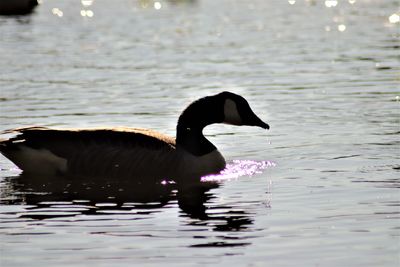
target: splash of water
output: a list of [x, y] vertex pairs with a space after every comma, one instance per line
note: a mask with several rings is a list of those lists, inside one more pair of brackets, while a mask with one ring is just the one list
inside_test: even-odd
[[227, 180], [236, 179], [243, 176], [250, 176], [261, 173], [267, 168], [276, 166], [276, 163], [269, 161], [264, 161], [242, 160], [233, 160], [232, 162], [227, 164], [225, 169], [218, 174], [209, 175], [201, 177], [201, 182], [215, 182]]

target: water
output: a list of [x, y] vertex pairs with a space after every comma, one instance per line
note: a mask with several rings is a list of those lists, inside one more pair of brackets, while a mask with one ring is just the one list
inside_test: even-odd
[[28, 17], [0, 18], [0, 101], [1, 130], [33, 124], [60, 127], [131, 126], [148, 127], [174, 136], [176, 120], [183, 108], [194, 99], [226, 90], [244, 95], [258, 115], [270, 124], [271, 131], [224, 125], [212, 125], [205, 131], [231, 164], [252, 161], [258, 166], [271, 162], [266, 168], [227, 179], [218, 187], [206, 192], [179, 193], [167, 186], [144, 195], [122, 186], [113, 184], [71, 184], [65, 181], [49, 181], [34, 183], [22, 174], [4, 157], [0, 157], [1, 216], [0, 266], [156, 266], [160, 265], [189, 266], [393, 266], [399, 266], [400, 236], [399, 156], [400, 150], [399, 23], [390, 23], [389, 17], [399, 11], [397, 1], [360, 0], [340, 1], [159, 1], [78, 1], [44, 0], [35, 13]]

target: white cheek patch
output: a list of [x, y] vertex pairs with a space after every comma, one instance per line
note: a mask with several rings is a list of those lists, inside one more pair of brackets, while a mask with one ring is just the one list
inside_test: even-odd
[[227, 99], [225, 102], [224, 107], [224, 123], [236, 125], [242, 125], [242, 120], [240, 115], [238, 111], [236, 103], [232, 100], [231, 99]]

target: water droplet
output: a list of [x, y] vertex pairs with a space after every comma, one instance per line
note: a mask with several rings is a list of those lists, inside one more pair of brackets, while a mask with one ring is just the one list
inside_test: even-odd
[[88, 10], [87, 9], [86, 14], [88, 17], [93, 17], [94, 15], [93, 11], [92, 10]]
[[394, 24], [395, 23], [399, 23], [400, 21], [400, 16], [397, 14], [395, 13], [388, 17], [389, 22]]
[[340, 24], [339, 26], [338, 24], [338, 29], [340, 32], [344, 32], [346, 29], [346, 25], [342, 24]]
[[62, 17], [63, 16], [63, 12], [58, 8], [53, 8], [52, 11], [53, 14], [59, 17]]
[[338, 2], [337, 0], [326, 0], [325, 2], [325, 6], [328, 7], [328, 8], [337, 6]]
[[90, 18], [94, 16], [94, 12], [91, 10], [81, 10], [80, 12], [81, 16], [85, 17], [85, 16]]
[[162, 8], [162, 4], [159, 2], [154, 2], [154, 9], [159, 10]]
[[93, 0], [81, 0], [81, 4], [85, 7], [87, 7], [93, 4]]

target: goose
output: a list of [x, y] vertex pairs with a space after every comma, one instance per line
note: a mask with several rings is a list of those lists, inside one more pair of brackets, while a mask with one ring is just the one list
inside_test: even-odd
[[199, 178], [204, 175], [218, 173], [225, 168], [226, 163], [224, 158], [218, 150], [203, 134], [203, 129], [210, 124], [221, 123], [236, 125], [258, 126], [264, 129], [269, 129], [269, 125], [261, 120], [252, 110], [247, 102], [242, 96], [229, 92], [222, 92], [215, 95], [207, 96], [194, 101], [183, 111], [178, 120], [176, 131], [176, 138], [148, 129], [124, 127], [107, 128], [61, 129], [42, 127], [27, 127], [8, 130], [2, 133], [17, 133], [13, 138], [0, 140], [0, 152], [17, 166], [25, 173], [39, 175], [68, 175], [74, 177], [83, 176], [132, 179], [141, 179], [145, 181], [163, 181], [167, 179], [180, 182], [191, 177]]

